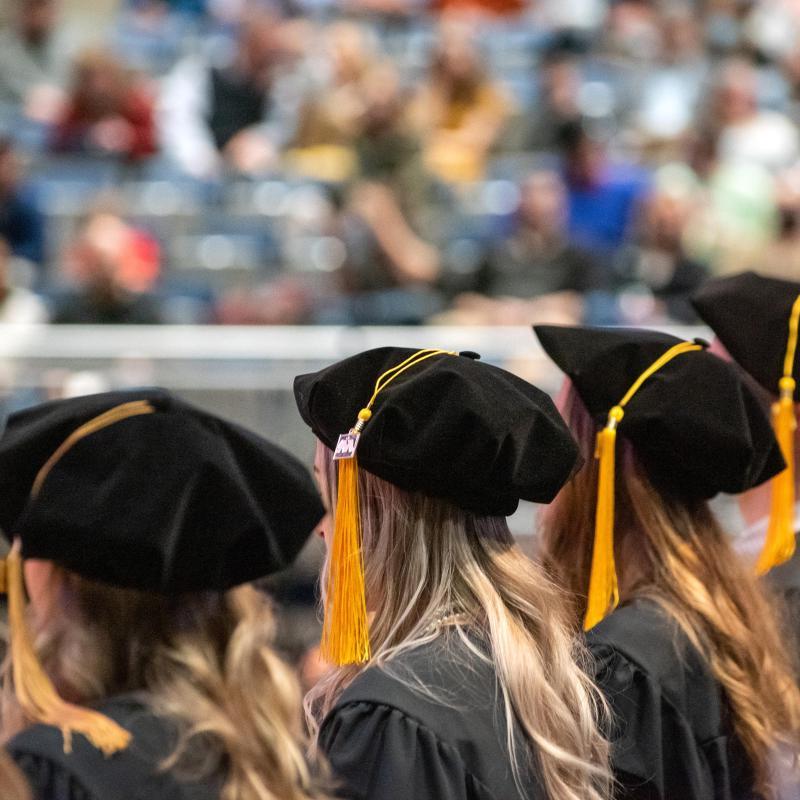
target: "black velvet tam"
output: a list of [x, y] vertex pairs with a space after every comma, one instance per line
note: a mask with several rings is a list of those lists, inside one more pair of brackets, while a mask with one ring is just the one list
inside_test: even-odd
[[[768, 391], [777, 397], [788, 342], [790, 311], [800, 292], [800, 283], [760, 276], [753, 272], [747, 272], [736, 275], [708, 281], [691, 300], [700, 317], [711, 327], [730, 355]], [[795, 357], [793, 377], [800, 384], [800, 358]], [[800, 401], [800, 386], [795, 390], [795, 401]]]
[[[617, 431], [631, 442], [654, 484], [681, 496], [709, 498], [720, 492], [738, 493], [767, 481], [786, 467], [767, 417], [747, 376], [737, 367], [704, 350], [680, 354], [647, 379], [625, 407], [625, 413]], [[583, 402], [598, 424], [605, 426], [610, 409], [619, 403], [637, 378], [666, 351], [683, 340], [658, 332], [639, 329], [538, 326], [534, 329], [545, 351], [570, 379]]]
[[[12, 415], [0, 442], [0, 526], [7, 537], [20, 537], [23, 557], [51, 560], [87, 578], [115, 585], [165, 593], [226, 589], [264, 576], [289, 565], [325, 512], [309, 474], [294, 457], [254, 433], [197, 409], [159, 388], [94, 395], [46, 404]], [[34, 498], [31, 487], [44, 464], [77, 428], [119, 404], [146, 399], [156, 412], [118, 421], [79, 440], [54, 465]]]
[[[500, 368], [476, 360], [473, 353], [456, 356], [444, 354], [433, 357], [405, 371], [378, 395], [356, 449], [359, 465], [371, 473], [406, 490], [446, 498], [461, 507], [479, 514], [501, 516], [513, 513], [521, 499], [545, 503], [551, 501], [576, 467], [578, 448], [549, 397], [531, 384]], [[355, 424], [359, 410], [368, 404], [378, 377], [413, 354], [415, 350], [387, 347], [366, 351], [311, 374], [298, 376], [294, 382], [295, 397], [301, 416], [325, 445], [334, 450], [339, 435], [348, 432]]]

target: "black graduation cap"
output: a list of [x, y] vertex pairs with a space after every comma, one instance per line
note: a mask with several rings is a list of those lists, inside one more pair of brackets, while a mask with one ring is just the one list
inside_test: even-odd
[[166, 593], [226, 589], [264, 576], [289, 565], [325, 512], [308, 472], [293, 456], [250, 431], [200, 410], [159, 388], [107, 393], [49, 403], [12, 415], [0, 442], [0, 527], [8, 538], [20, 537], [23, 557], [51, 560], [89, 579], [120, 586]]
[[753, 272], [708, 281], [692, 299], [699, 316], [712, 328], [732, 357], [770, 393], [778, 398], [772, 409], [773, 426], [788, 468], [773, 481], [769, 524], [766, 539], [757, 564], [758, 573], [763, 574], [792, 557], [796, 546], [795, 525], [795, 431], [797, 424], [795, 404], [800, 398], [798, 383], [800, 364], [797, 357], [800, 316], [800, 283], [760, 276]]
[[[675, 357], [647, 378], [625, 407], [624, 417], [619, 423], [619, 434], [632, 442], [650, 478], [662, 488], [688, 497], [709, 498], [720, 492], [738, 493], [764, 482], [786, 467], [768, 420], [746, 376], [737, 367], [700, 348]], [[601, 425], [643, 372], [681, 340], [661, 332], [626, 328], [538, 326], [534, 329], [545, 351], [570, 379], [589, 412]]]
[[[751, 271], [727, 277], [709, 280], [693, 297], [692, 303], [698, 314], [712, 329], [732, 357], [766, 389], [773, 395], [778, 395], [780, 381], [783, 376], [791, 312], [800, 294], [800, 283], [761, 276]], [[795, 358], [791, 373], [796, 381], [800, 380], [800, 359]], [[794, 400], [800, 402], [800, 388], [795, 387]]]
[[597, 439], [598, 482], [594, 540], [584, 628], [591, 629], [617, 605], [619, 596], [614, 557], [615, 456], [617, 431], [631, 441], [652, 482], [663, 490], [684, 497], [709, 498], [720, 492], [740, 492], [765, 481], [785, 469], [785, 462], [767, 418], [745, 376], [737, 367], [705, 351], [706, 342], [687, 342], [659, 332], [636, 329], [538, 326], [534, 329], [544, 349], [570, 379], [589, 412], [601, 426]]
[[[510, 515], [517, 507], [520, 499], [548, 503], [574, 471], [579, 456], [576, 444], [547, 394], [503, 369], [476, 360], [475, 354], [436, 353], [401, 372], [378, 393], [357, 445], [358, 464], [373, 474], [404, 489], [446, 498], [463, 508], [485, 515]], [[380, 376], [416, 356], [417, 351], [403, 348], [385, 347], [362, 352], [314, 373], [297, 376], [293, 387], [300, 415], [324, 444], [335, 450], [339, 436], [353, 428], [360, 410], [369, 403]]]

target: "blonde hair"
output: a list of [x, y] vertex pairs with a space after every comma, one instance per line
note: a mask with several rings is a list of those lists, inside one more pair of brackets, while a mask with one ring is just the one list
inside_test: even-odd
[[[144, 690], [152, 711], [177, 723], [178, 737], [174, 752], [166, 758], [160, 767], [192, 780], [221, 775], [225, 777], [221, 800], [307, 800], [324, 796], [304, 757], [306, 743], [302, 725], [300, 688], [293, 674], [272, 649], [275, 619], [266, 597], [251, 586], [241, 586], [224, 594], [208, 592], [170, 597], [95, 583], [55, 566], [47, 585], [50, 614], [29, 614], [39, 659], [63, 697], [74, 702], [88, 703], [122, 693]], [[6, 739], [28, 725], [14, 695], [8, 660], [3, 671], [2, 702], [2, 734]]]
[[[523, 797], [518, 754], [533, 755], [534, 747], [543, 785], [550, 800], [600, 800], [608, 795], [609, 783], [607, 744], [596, 728], [602, 701], [580, 665], [586, 652], [569, 630], [563, 595], [538, 566], [527, 559], [515, 545], [504, 518], [478, 516], [441, 499], [405, 491], [361, 469], [359, 479], [367, 605], [371, 613], [370, 636], [374, 664], [385, 665], [403, 653], [433, 640], [440, 633], [435, 622], [444, 613], [459, 613], [453, 628], [469, 646], [467, 631], [478, 630], [489, 644], [489, 659], [495, 666], [505, 706], [506, 735], [517, 785]], [[307, 694], [305, 709], [313, 732], [363, 666], [349, 666], [333, 670]], [[335, 512], [336, 480], [330, 450], [319, 444], [316, 461], [328, 507]], [[515, 741], [514, 719], [522, 730], [524, 741]], [[322, 582], [325, 586], [326, 561]]]
[[[706, 502], [662, 492], [646, 476], [629, 441], [620, 436], [616, 488], [615, 552], [622, 601], [644, 596], [654, 601], [670, 616], [704, 657], [730, 703], [734, 730], [750, 758], [758, 791], [766, 798], [774, 797], [772, 759], [776, 751], [787, 750], [795, 759], [800, 749], [800, 691], [794, 681], [791, 661], [783, 643], [775, 603], [747, 565], [740, 561]], [[572, 386], [564, 402], [565, 416], [586, 458], [586, 465], [543, 514], [542, 543], [544, 563], [573, 596], [575, 620], [581, 619], [585, 611], [594, 533], [594, 514], [597, 490], [597, 463], [591, 456], [598, 428]]]

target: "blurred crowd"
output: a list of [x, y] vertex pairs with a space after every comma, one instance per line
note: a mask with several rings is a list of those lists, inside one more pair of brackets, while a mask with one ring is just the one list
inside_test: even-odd
[[0, 322], [295, 324], [518, 324], [535, 322], [652, 323], [695, 321], [686, 298], [710, 275], [751, 268], [776, 276], [800, 278], [800, 4], [795, 0], [433, 0], [124, 0], [101, 26], [88, 17], [79, 34], [61, 22], [67, 0], [10, 0], [0, 33]]

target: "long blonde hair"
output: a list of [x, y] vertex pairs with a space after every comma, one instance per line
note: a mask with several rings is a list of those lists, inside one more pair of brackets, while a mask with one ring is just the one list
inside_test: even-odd
[[[469, 630], [479, 630], [489, 644], [489, 657], [496, 670], [505, 705], [506, 735], [517, 785], [524, 797], [517, 753], [536, 754], [543, 785], [550, 800], [602, 800], [609, 791], [608, 748], [596, 725], [603, 702], [579, 664], [585, 660], [585, 650], [571, 634], [563, 595], [538, 566], [526, 558], [515, 545], [504, 518], [477, 516], [444, 500], [405, 491], [361, 469], [359, 475], [367, 606], [371, 613], [370, 636], [374, 664], [383, 665], [405, 652], [433, 640], [439, 634], [435, 622], [444, 613], [456, 612], [463, 617], [454, 626], [465, 642]], [[331, 671], [306, 697], [307, 714], [312, 731], [363, 667], [349, 666]], [[328, 507], [335, 513], [336, 479], [330, 450], [319, 444], [316, 461]], [[517, 720], [526, 741], [515, 741], [512, 721]]]
[[[703, 655], [730, 703], [734, 728], [751, 761], [758, 791], [766, 798], [774, 797], [771, 755], [784, 748], [795, 757], [800, 751], [800, 693], [794, 679], [791, 660], [782, 641], [776, 599], [768, 597], [765, 587], [735, 553], [727, 537], [705, 501], [680, 497], [660, 491], [647, 477], [629, 441], [619, 437], [617, 458], [615, 550], [622, 602], [638, 597], [647, 597], [659, 604]], [[564, 400], [564, 415], [586, 458], [586, 465], [542, 515], [542, 554], [545, 565], [573, 595], [575, 620], [580, 620], [585, 612], [594, 533], [594, 514], [597, 490], [597, 465], [592, 453], [598, 428], [572, 386]]]
[[[306, 763], [300, 688], [289, 667], [280, 660], [271, 647], [275, 626], [274, 615], [265, 595], [246, 585], [224, 593], [196, 593], [173, 598], [95, 583], [54, 565], [47, 587], [49, 614], [29, 614], [39, 658], [62, 696], [74, 702], [88, 703], [125, 692], [144, 691], [152, 710], [176, 723], [179, 734], [175, 750], [160, 766], [188, 779], [224, 777], [222, 800], [308, 800], [325, 796]], [[1, 736], [6, 740], [28, 724], [15, 698], [8, 660], [3, 669]]]

